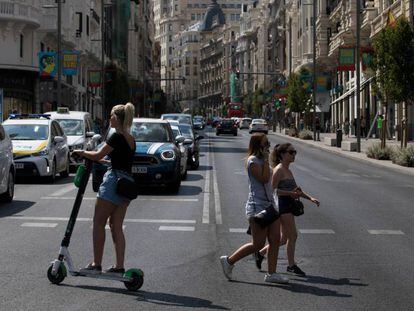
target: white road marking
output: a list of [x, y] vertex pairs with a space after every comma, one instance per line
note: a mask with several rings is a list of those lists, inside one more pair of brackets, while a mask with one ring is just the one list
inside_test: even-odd
[[57, 226], [59, 224], [55, 223], [24, 223], [20, 225], [22, 226], [20, 227], [30, 227], [47, 228], [53, 228]]
[[[220, 196], [217, 179], [217, 173], [215, 169], [213, 172], [213, 178], [214, 196], [215, 208], [216, 224], [222, 224], [222, 216], [221, 209]], [[214, 154], [213, 157], [213, 166], [215, 166], [214, 163]]]
[[139, 201], [159, 201], [176, 202], [198, 202], [199, 200], [199, 199], [181, 198], [138, 198]]
[[160, 226], [159, 229], [159, 231], [195, 231], [195, 227], [191, 227], [175, 226]]
[[[196, 220], [183, 220], [163, 219], [125, 219], [124, 222], [135, 223], [169, 223], [190, 224], [196, 224]], [[1, 219], [23, 220], [26, 221], [67, 221], [70, 219], [67, 217], [42, 217], [22, 216], [8, 216]], [[77, 218], [77, 221], [85, 222], [89, 222], [93, 220], [92, 218]]]
[[335, 232], [333, 230], [329, 229], [299, 229], [299, 232], [303, 234], [335, 234]]
[[77, 188], [73, 185], [75, 184], [71, 184], [67, 186], [62, 188], [51, 194], [49, 195], [52, 196], [60, 196], [72, 191], [73, 190], [74, 190]]
[[245, 228], [230, 228], [229, 231], [231, 233], [246, 233], [247, 229]]
[[405, 233], [400, 230], [368, 230], [369, 233], [375, 235], [405, 235], [403, 234]]
[[[210, 191], [210, 178], [211, 170], [206, 170], [205, 182], [203, 204], [203, 210], [202, 223], [207, 224], [209, 223], [209, 219]], [[207, 151], [205, 155], [206, 159], [206, 167], [209, 167], [209, 157], [210, 153], [208, 152]]]
[[[41, 197], [41, 200], [72, 200], [74, 201], [76, 197], [77, 196], [69, 197], [58, 197], [48, 196], [46, 197]], [[83, 200], [96, 200], [96, 197], [83, 197]]]
[[[105, 227], [106, 230], [110, 230], [109, 224], [108, 223]], [[125, 225], [122, 226], [123, 230], [125, 229]]]

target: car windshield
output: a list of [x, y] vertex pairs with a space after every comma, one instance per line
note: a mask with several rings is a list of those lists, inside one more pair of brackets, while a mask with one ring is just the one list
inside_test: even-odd
[[201, 117], [195, 117], [194, 120], [196, 122], [202, 122], [203, 120], [203, 118]]
[[233, 120], [222, 120], [221, 123], [225, 125], [232, 125], [234, 123]]
[[162, 123], [137, 122], [136, 122], [134, 122], [131, 129], [131, 133], [137, 142], [172, 142], [173, 140], [170, 133], [168, 129], [168, 124]]
[[83, 120], [65, 119], [60, 119], [56, 120], [58, 121], [63, 130], [66, 135], [71, 136], [83, 136], [84, 130], [84, 122]]
[[48, 129], [48, 125], [34, 124], [3, 124], [4, 128], [12, 140], [47, 140], [49, 136], [48, 134], [49, 130]]
[[258, 124], [265, 124], [266, 123], [265, 120], [261, 119], [256, 119], [251, 123]]
[[162, 118], [165, 120], [175, 120], [180, 122], [178, 123], [191, 124], [191, 118], [190, 116], [182, 115], [164, 115]]
[[189, 138], [193, 138], [194, 136], [193, 132], [191, 128], [191, 126], [185, 124], [181, 124], [180, 123], [179, 128], [183, 136]]

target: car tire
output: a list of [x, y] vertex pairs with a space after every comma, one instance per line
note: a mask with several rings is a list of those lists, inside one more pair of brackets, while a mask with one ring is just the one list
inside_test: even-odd
[[9, 174], [8, 182], [8, 186], [6, 192], [0, 195], [0, 201], [3, 202], [8, 203], [12, 202], [14, 195], [15, 180], [14, 175], [12, 171], [10, 171]]
[[232, 135], [237, 136], [239, 134], [236, 132]]
[[168, 185], [169, 190], [173, 193], [175, 194], [179, 192], [179, 190], [181, 183], [181, 179], [178, 179], [178, 180]]
[[52, 172], [51, 176], [48, 176], [47, 179], [48, 183], [53, 184], [55, 182], [56, 176], [56, 160], [54, 159], [53, 161]]
[[197, 170], [199, 167], [199, 159], [198, 157], [193, 161], [192, 162], [191, 167], [193, 170]]
[[67, 160], [66, 167], [64, 171], [60, 172], [60, 176], [63, 178], [65, 178], [69, 176], [70, 170], [70, 161], [69, 156], [68, 154]]

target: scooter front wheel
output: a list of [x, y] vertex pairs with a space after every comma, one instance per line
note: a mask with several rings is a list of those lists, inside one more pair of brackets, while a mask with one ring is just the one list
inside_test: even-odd
[[124, 283], [127, 289], [131, 291], [135, 291], [139, 290], [142, 286], [144, 282], [144, 274], [142, 270], [138, 269], [130, 269], [125, 272], [124, 277], [128, 278], [132, 281], [125, 281]]
[[54, 275], [52, 274], [53, 264], [50, 266], [47, 272], [47, 276], [50, 282], [54, 284], [60, 284], [65, 278], [67, 274], [66, 269], [66, 268], [62, 262], [59, 267], [57, 272], [56, 275]]

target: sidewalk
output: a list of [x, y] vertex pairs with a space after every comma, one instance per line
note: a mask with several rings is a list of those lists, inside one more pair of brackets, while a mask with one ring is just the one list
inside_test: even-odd
[[[398, 172], [408, 174], [414, 176], [414, 167], [406, 167], [398, 165], [393, 163], [389, 160], [378, 160], [369, 158], [366, 156], [366, 152], [369, 147], [375, 143], [379, 143], [381, 140], [371, 138], [367, 140], [365, 138], [361, 138], [361, 153], [355, 152], [345, 151], [340, 148], [334, 147], [329, 146], [324, 144], [324, 138], [327, 137], [335, 138], [337, 134], [333, 133], [320, 133], [320, 141], [304, 140], [286, 135], [278, 131], [274, 132], [270, 130], [269, 135], [275, 136], [302, 144], [305, 144], [315, 148], [317, 148], [345, 157], [357, 160], [362, 162], [369, 163], [378, 167], [384, 168], [388, 168]], [[389, 146], [400, 146], [400, 142], [395, 140], [387, 140], [386, 144]], [[347, 137], [343, 134], [343, 141], [356, 141], [357, 140], [355, 136]], [[414, 142], [411, 142], [407, 145], [414, 145]]]

